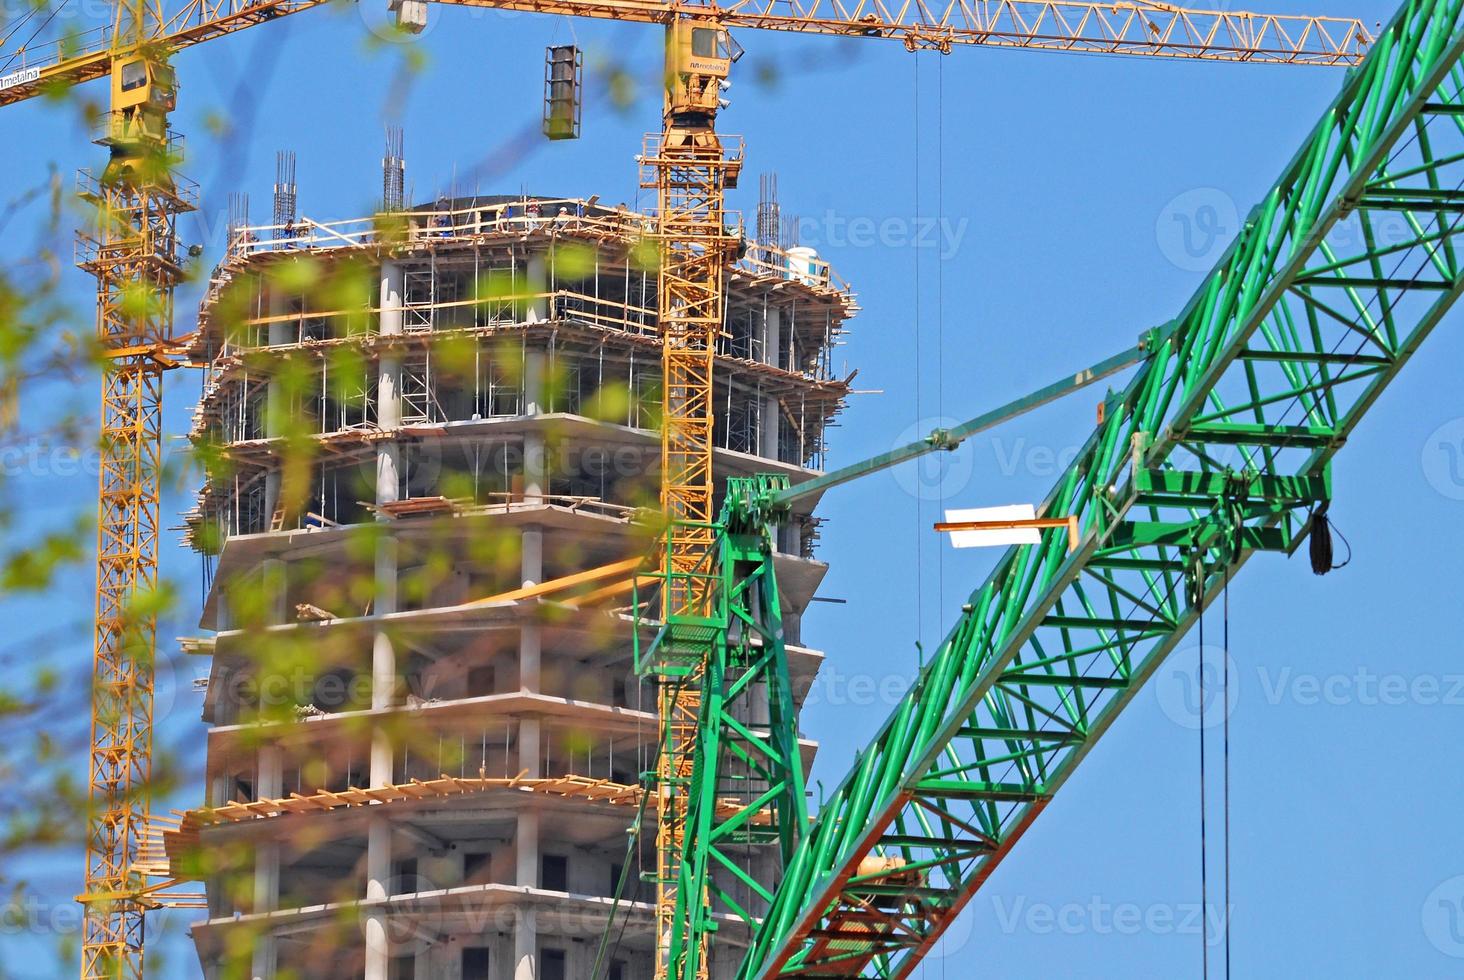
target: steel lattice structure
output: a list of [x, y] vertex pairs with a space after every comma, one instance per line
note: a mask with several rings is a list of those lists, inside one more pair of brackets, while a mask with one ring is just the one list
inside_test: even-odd
[[[146, 832], [151, 764], [153, 691], [156, 621], [150, 604], [157, 585], [163, 372], [172, 365], [173, 292], [184, 274], [177, 257], [176, 215], [193, 208], [192, 189], [171, 177], [172, 145], [164, 123], [145, 106], [122, 108], [115, 101], [102, 142], [110, 148], [111, 160], [99, 179], [82, 173], [82, 196], [97, 210], [96, 230], [78, 241], [78, 265], [95, 276], [97, 284], [96, 332], [104, 364], [101, 395], [100, 466], [97, 519], [97, 583], [94, 640], [93, 691], [82, 977], [141, 977], [146, 883], [136, 869]], [[115, 55], [140, 66], [151, 61], [143, 47], [159, 28], [161, 12], [148, 4], [118, 8]]]
[[[737, 510], [725, 509], [718, 522], [704, 527], [715, 535], [704, 568], [693, 573], [706, 593], [707, 608], [693, 621], [682, 615], [667, 620], [646, 652], [636, 651], [637, 670], [674, 677], [677, 663], [686, 665], [672, 691], [693, 690], [694, 699], [677, 698], [675, 719], [685, 718], [684, 774], [675, 786], [682, 801], [675, 825], [680, 832], [674, 841], [658, 842], [658, 849], [675, 844], [674, 876], [663, 963], [678, 977], [707, 976], [714, 907], [725, 907], [750, 922], [757, 912], [741, 905], [728, 883], [743, 884], [758, 903], [772, 902], [771, 884], [743, 867], [747, 855], [775, 850], [773, 868], [781, 868], [789, 859], [808, 818], [794, 704], [784, 646], [781, 604], [774, 570], [771, 528], [741, 519]], [[747, 499], [787, 486], [786, 477], [729, 478], [729, 495]], [[680, 573], [663, 570], [663, 592], [670, 591]], [[672, 742], [663, 735], [661, 750], [664, 756]]]
[[1412, 0], [1405, 4], [1180, 316], [1148, 338], [1153, 352], [1123, 389], [1106, 399], [1106, 417], [1039, 509], [1042, 516], [1078, 516], [1083, 536], [1075, 550], [1056, 532], [1038, 546], [1013, 548], [969, 599], [936, 655], [824, 807], [793, 859], [742, 969], [742, 976], [907, 976], [1231, 576], [1257, 551], [1293, 551], [1310, 530], [1312, 508], [1330, 498], [1330, 460], [1368, 409], [1464, 289], [1456, 237], [1464, 217], [1464, 32], [1460, 0]]
[[[1000, 0], [994, 3], [951, 3], [937, 8], [907, 0], [892, 5], [865, 0], [740, 0], [727, 4], [641, 0], [441, 0], [460, 5], [664, 25], [687, 17], [729, 28], [761, 29], [834, 36], [895, 39], [912, 49], [980, 46], [1221, 61], [1352, 66], [1360, 61], [1371, 38], [1359, 19], [1187, 9], [1162, 3], [1086, 0]], [[105, 77], [111, 70], [109, 34], [98, 29], [36, 46], [17, 59], [19, 70], [0, 77], [0, 105], [20, 101], [64, 85]], [[160, 36], [174, 51], [325, 4], [327, 0], [188, 0], [162, 19]]]
[[[725, 272], [737, 242], [736, 230], [726, 228], [725, 189], [735, 185], [741, 165], [740, 145], [729, 150], [713, 128], [713, 114], [687, 116], [668, 103], [664, 132], [646, 137], [641, 185], [657, 192], [658, 310], [662, 341], [661, 504], [668, 521], [667, 545], [663, 558], [664, 586], [661, 593], [663, 621], [676, 627], [652, 671], [661, 681], [657, 691], [661, 747], [657, 757], [656, 814], [658, 971], [674, 970], [677, 976], [706, 976], [706, 939], [690, 959], [702, 965], [683, 972], [686, 919], [682, 903], [701, 905], [704, 888], [685, 899], [680, 891], [681, 863], [691, 787], [692, 761], [702, 708], [702, 674], [712, 653], [706, 624], [713, 615], [714, 586], [706, 571], [713, 558], [713, 365], [717, 339], [724, 321]], [[719, 94], [716, 80], [709, 80], [714, 98]]]

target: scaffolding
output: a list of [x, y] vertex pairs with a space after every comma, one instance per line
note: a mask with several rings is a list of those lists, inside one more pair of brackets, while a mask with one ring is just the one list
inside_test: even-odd
[[[648, 225], [644, 216], [579, 200], [518, 197], [461, 201], [404, 212], [407, 243], [381, 242], [374, 221], [318, 222], [303, 216], [292, 223], [237, 227], [202, 308], [192, 354], [205, 365], [204, 396], [195, 412], [192, 437], [216, 445], [231, 472], [209, 480], [187, 522], [192, 533], [209, 524], [216, 540], [273, 528], [264, 497], [264, 476], [279, 450], [267, 424], [272, 366], [287, 358], [314, 385], [294, 391], [286, 410], [320, 442], [309, 505], [298, 515], [282, 515], [281, 529], [355, 520], [364, 491], [362, 467], [377, 429], [377, 360], [388, 344], [401, 355], [401, 423], [410, 430], [443, 429], [431, 442], [429, 467], [408, 439], [406, 462], [416, 477], [401, 487], [405, 499], [438, 496], [445, 482], [467, 488], [472, 499], [507, 491], [521, 474], [512, 462], [523, 435], [496, 435], [482, 427], [518, 419], [530, 410], [523, 383], [529, 352], [546, 357], [547, 391], [538, 411], [573, 416], [592, 411], [596, 419], [652, 435], [660, 426], [662, 372], [655, 275], [635, 255]], [[805, 467], [821, 466], [827, 425], [847, 397], [848, 384], [832, 376], [833, 349], [856, 305], [848, 287], [827, 272], [821, 280], [791, 275], [773, 250], [736, 261], [727, 275], [724, 327], [718, 336], [713, 447]], [[390, 257], [402, 267], [402, 336], [379, 336], [380, 305], [374, 302], [349, 308], [323, 303], [318, 295], [288, 295], [268, 270], [297, 249], [308, 249], [326, 263]], [[555, 478], [554, 492], [597, 496], [615, 504], [635, 504], [644, 489], [594, 472]], [[569, 245], [584, 245], [590, 261], [566, 264], [558, 258]], [[437, 349], [449, 337], [455, 354], [451, 371], [439, 366]]]

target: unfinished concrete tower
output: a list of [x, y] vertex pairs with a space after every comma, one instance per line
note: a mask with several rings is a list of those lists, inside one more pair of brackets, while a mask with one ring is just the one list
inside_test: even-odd
[[[207, 801], [168, 836], [175, 857], [191, 851], [208, 889], [208, 918], [191, 929], [205, 976], [421, 978], [638, 978], [653, 975], [654, 833], [630, 846], [641, 790], [656, 745], [655, 692], [632, 669], [636, 592], [592, 576], [578, 589], [540, 587], [650, 550], [658, 478], [660, 358], [649, 218], [589, 201], [496, 197], [442, 201], [395, 217], [322, 224], [306, 220], [236, 232], [201, 310], [194, 354], [209, 365], [193, 434], [214, 462], [188, 527], [211, 572], [201, 626], [214, 635], [188, 643], [212, 659], [207, 692]], [[717, 374], [716, 476], [777, 472], [796, 478], [822, 465], [825, 428], [848, 392], [831, 368], [831, 351], [855, 305], [851, 294], [813, 254], [752, 243], [732, 272]], [[793, 683], [800, 704], [822, 659], [800, 640], [798, 622], [826, 568], [812, 556], [817, 522], [805, 509], [777, 544]], [[729, 919], [712, 958], [718, 977], [739, 959], [747, 931]]]

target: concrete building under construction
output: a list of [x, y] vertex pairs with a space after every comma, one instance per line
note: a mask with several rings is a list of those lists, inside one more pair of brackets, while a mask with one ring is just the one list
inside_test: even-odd
[[[235, 231], [201, 309], [192, 354], [208, 366], [192, 435], [214, 462], [187, 525], [211, 572], [201, 625], [212, 637], [186, 643], [212, 658], [207, 694], [207, 803], [168, 835], [170, 852], [200, 855], [208, 915], [191, 930], [206, 977], [232, 976], [243, 962], [255, 977], [626, 978], [654, 973], [653, 834], [627, 837], [631, 824], [654, 825], [639, 788], [657, 744], [656, 692], [632, 669], [633, 648], [646, 641], [635, 585], [598, 580], [594, 571], [651, 551], [658, 475], [661, 360], [652, 223], [643, 214], [574, 199], [475, 197], [334, 225], [294, 219]], [[833, 369], [833, 349], [856, 305], [850, 292], [811, 251], [753, 240], [728, 273], [725, 324], [717, 355], [715, 477], [821, 469], [827, 428], [849, 390]], [[801, 504], [776, 544], [792, 683], [800, 704], [822, 660], [800, 637], [799, 621], [823, 574], [811, 505]], [[737, 961], [748, 936], [730, 914], [713, 951], [713, 976]]]

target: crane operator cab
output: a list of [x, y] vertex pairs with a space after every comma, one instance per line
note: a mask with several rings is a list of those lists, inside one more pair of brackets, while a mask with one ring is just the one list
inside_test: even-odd
[[689, 122], [699, 118], [708, 122], [725, 103], [721, 92], [730, 85], [727, 81], [731, 65], [741, 57], [743, 52], [726, 29], [711, 22], [679, 17], [667, 27], [667, 115], [676, 120]]
[[105, 142], [114, 147], [114, 152], [137, 152], [141, 144], [167, 145], [167, 116], [176, 106], [177, 85], [173, 67], [160, 60], [140, 54], [119, 60], [112, 73], [111, 110]]

